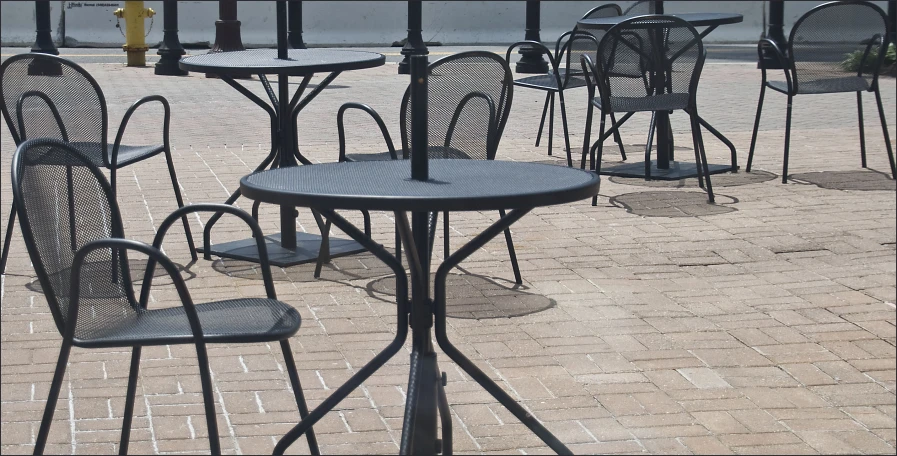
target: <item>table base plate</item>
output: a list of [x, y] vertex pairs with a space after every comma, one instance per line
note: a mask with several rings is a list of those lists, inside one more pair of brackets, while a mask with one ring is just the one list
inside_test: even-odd
[[[297, 246], [295, 250], [284, 248], [281, 244], [281, 233], [265, 236], [270, 265], [277, 267], [289, 267], [295, 265], [316, 262], [321, 242], [321, 235], [300, 232], [296, 234]], [[259, 263], [258, 249], [254, 238], [247, 239], [211, 245], [208, 253], [222, 257]], [[367, 250], [354, 240], [330, 237], [330, 257], [334, 258], [363, 252]], [[206, 253], [204, 248], [200, 247], [196, 251]]]
[[[657, 168], [656, 160], [651, 160], [650, 180], [679, 180], [698, 176], [696, 164], [692, 163], [686, 163], [674, 161], [670, 163], [669, 169], [661, 169]], [[611, 165], [603, 164], [600, 173], [602, 175], [606, 175], [624, 177], [645, 177], [645, 161], [640, 162]], [[737, 171], [737, 166], [728, 165], [708, 164], [710, 175], [734, 171]]]

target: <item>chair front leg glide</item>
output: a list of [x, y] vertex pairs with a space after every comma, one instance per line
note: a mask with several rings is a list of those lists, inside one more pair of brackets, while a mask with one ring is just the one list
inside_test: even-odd
[[858, 115], [859, 137], [860, 141], [861, 161], [861, 168], [867, 168], [866, 151], [865, 143], [864, 126], [864, 122], [862, 102], [862, 91], [857, 91], [856, 93], [857, 99]]
[[55, 372], [51, 384], [41, 423], [36, 440], [33, 454], [38, 455], [42, 455], [46, 444], [55, 409], [65, 372], [72, 344], [70, 339], [64, 338], [62, 344], [59, 355]]
[[787, 174], [789, 156], [790, 136], [791, 122], [792, 112], [793, 96], [789, 94], [787, 99], [786, 120], [784, 151], [782, 182], [783, 184], [787, 183], [787, 179], [788, 173]]
[[751, 170], [753, 156], [755, 149], [756, 142], [764, 98], [766, 86], [765, 81], [764, 81], [761, 86], [753, 130], [751, 140], [748, 158], [746, 166], [746, 172], [750, 172]]
[[895, 161], [888, 130], [884, 111], [878, 86], [873, 89], [875, 95], [880, 118], [880, 122], [882, 127], [889, 163], [892, 173], [892, 179], [897, 179], [897, 166], [895, 166]]
[[[541, 117], [535, 144], [535, 147], [539, 147], [540, 141], [542, 134], [546, 116], [547, 115], [549, 103], [551, 99], [551, 91], [546, 92], [546, 96]], [[551, 155], [551, 151], [549, 148], [549, 155]]]
[[1, 254], [0, 255], [0, 274], [5, 274], [5, 269], [8, 257], [12, 234], [15, 225], [16, 209], [15, 200], [11, 205], [10, 214], [8, 220], [7, 228]]
[[[504, 233], [505, 238], [508, 249], [509, 255], [511, 262], [513, 271], [515, 278], [515, 283], [519, 285], [522, 284], [522, 278], [520, 273], [516, 255], [514, 247], [511, 233], [509, 228], [505, 228]], [[504, 210], [499, 210], [500, 217], [504, 218], [506, 214]]]
[[130, 433], [135, 399], [141, 353], [141, 346], [134, 346], [132, 349], [132, 354], [126, 396], [126, 401], [123, 416], [119, 453], [121, 455], [126, 455], [128, 450]]

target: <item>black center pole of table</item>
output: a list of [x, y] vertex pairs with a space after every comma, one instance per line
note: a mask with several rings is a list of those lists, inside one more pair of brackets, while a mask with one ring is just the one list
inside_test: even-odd
[[[284, 74], [278, 74], [278, 109], [279, 131], [277, 135], [279, 139], [279, 167], [297, 166], [293, 151], [296, 150], [296, 145], [292, 143], [295, 135], [286, 133], [291, 131], [290, 123], [293, 117], [289, 115], [289, 102], [290, 98], [288, 76]], [[281, 238], [282, 247], [293, 250], [297, 247], [296, 234], [296, 219], [297, 213], [294, 207], [280, 206]], [[276, 2], [277, 28], [277, 47], [278, 59], [288, 60], [287, 25], [287, 10], [286, 1], [281, 0]]]

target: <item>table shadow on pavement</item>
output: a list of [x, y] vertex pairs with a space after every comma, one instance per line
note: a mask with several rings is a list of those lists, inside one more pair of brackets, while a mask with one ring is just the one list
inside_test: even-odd
[[870, 170], [856, 170], [854, 171], [829, 171], [792, 174], [789, 179], [796, 182], [812, 184], [824, 189], [841, 190], [868, 191], [889, 191], [894, 192], [897, 188], [897, 181], [891, 179], [890, 175], [878, 171]]
[[653, 217], [690, 217], [719, 215], [737, 211], [731, 205], [739, 202], [736, 198], [715, 193], [716, 203], [708, 203], [707, 194], [703, 192], [678, 192], [647, 191], [622, 194], [611, 197], [609, 201], [612, 206], [624, 208], [630, 213], [638, 215]]
[[[307, 263], [284, 268], [272, 267], [272, 277], [274, 281], [287, 281], [297, 283], [314, 282], [319, 280], [336, 281], [340, 282], [375, 278], [393, 274], [391, 269], [369, 252], [364, 252], [333, 259], [329, 262], [323, 264], [320, 279], [314, 278], [315, 262]], [[216, 258], [211, 265], [218, 272], [232, 277], [262, 280], [261, 269], [257, 263], [226, 258]]]
[[[484, 319], [517, 317], [537, 313], [556, 306], [556, 301], [544, 296], [527, 292], [530, 287], [515, 284], [505, 279], [464, 272], [460, 274], [451, 272], [447, 277], [446, 290], [446, 315], [451, 318], [468, 319]], [[370, 297], [391, 303], [395, 303], [395, 276], [387, 276], [369, 282], [366, 288]]]

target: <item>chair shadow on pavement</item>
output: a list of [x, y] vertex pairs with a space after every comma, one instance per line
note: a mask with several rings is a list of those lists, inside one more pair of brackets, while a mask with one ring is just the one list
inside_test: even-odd
[[[130, 253], [128, 262], [135, 293], [139, 293], [142, 285], [147, 263], [147, 258], [134, 258], [130, 256], [139, 256], [139, 253]], [[81, 288], [81, 298], [104, 298], [120, 296], [120, 291], [116, 283], [109, 281], [109, 287], [97, 287]], [[99, 265], [95, 263], [86, 262], [82, 267], [82, 275], [111, 274], [107, 264]], [[173, 284], [164, 268], [156, 264], [153, 275], [153, 287]], [[198, 275], [190, 269], [195, 265], [192, 261], [185, 266], [178, 263], [173, 263], [185, 281], [189, 281]], [[39, 281], [35, 279], [25, 286], [33, 292], [44, 293]], [[70, 269], [66, 269], [57, 274], [70, 274]], [[61, 283], [68, 283], [70, 279], [66, 278]], [[54, 281], [52, 274], [49, 280]]]
[[[509, 280], [470, 273], [460, 268], [456, 268], [464, 273], [450, 273], [447, 278], [446, 289], [446, 316], [450, 318], [472, 319], [511, 318], [533, 314], [555, 307], [556, 301], [544, 296], [527, 292], [530, 287], [515, 284]], [[366, 288], [368, 295], [381, 301], [395, 303], [395, 278], [391, 275], [368, 282]]]
[[852, 171], [829, 171], [792, 174], [789, 179], [800, 183], [812, 184], [824, 189], [841, 190], [868, 191], [889, 191], [894, 192], [897, 188], [897, 181], [891, 179], [888, 174], [872, 170], [856, 170]]
[[691, 217], [719, 215], [737, 211], [732, 205], [738, 202], [736, 198], [716, 193], [716, 203], [712, 204], [708, 203], [706, 193], [700, 192], [645, 191], [641, 192], [628, 193], [610, 197], [609, 202], [612, 206], [625, 208], [630, 213], [638, 215], [653, 217]]
[[[315, 266], [314, 262], [296, 265], [284, 269], [272, 267], [272, 276], [274, 281], [305, 283], [321, 281], [340, 282], [369, 279], [392, 274], [392, 270], [369, 252], [355, 254], [331, 259], [328, 263], [323, 263], [320, 280], [313, 277]], [[232, 277], [262, 280], [261, 269], [257, 263], [226, 258], [216, 258], [212, 263], [213, 270]]]

